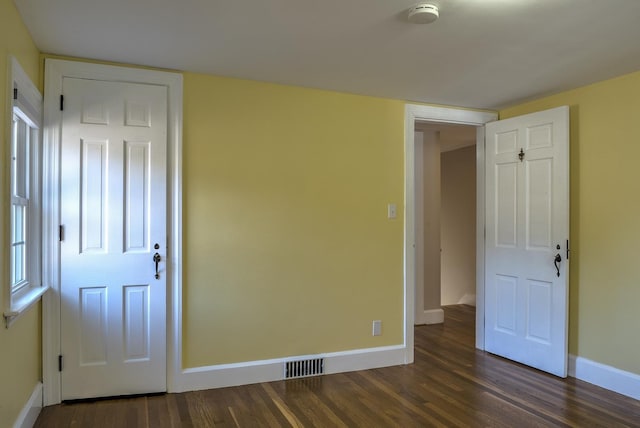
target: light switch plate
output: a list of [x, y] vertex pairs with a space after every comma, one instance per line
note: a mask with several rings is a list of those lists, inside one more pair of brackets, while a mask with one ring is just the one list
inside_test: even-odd
[[389, 219], [395, 219], [397, 215], [396, 204], [391, 203], [389, 204], [388, 205], [388, 212], [387, 214]]

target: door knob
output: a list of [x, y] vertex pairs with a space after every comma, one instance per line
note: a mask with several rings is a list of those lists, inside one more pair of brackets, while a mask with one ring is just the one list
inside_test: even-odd
[[561, 261], [562, 260], [560, 255], [561, 254], [557, 253], [554, 259], [554, 265], [556, 269], [558, 278], [560, 275], [559, 264]]
[[156, 252], [153, 257], [153, 261], [155, 264], [155, 269], [156, 273], [155, 274], [155, 279], [159, 279], [159, 275], [158, 271], [159, 267], [159, 262], [161, 261], [161, 257], [159, 253], [157, 252]]

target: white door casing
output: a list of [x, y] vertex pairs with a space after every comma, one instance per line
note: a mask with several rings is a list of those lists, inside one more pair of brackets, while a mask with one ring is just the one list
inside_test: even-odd
[[405, 196], [404, 265], [404, 313], [405, 363], [413, 363], [414, 351], [414, 334], [416, 282], [416, 230], [415, 207], [416, 200], [415, 141], [415, 134], [416, 124], [424, 122], [468, 125], [476, 127], [476, 173], [477, 185], [476, 200], [477, 212], [476, 235], [476, 276], [477, 280], [476, 295], [477, 299], [475, 332], [476, 338], [476, 348], [484, 350], [484, 228], [485, 220], [484, 216], [485, 190], [484, 176], [485, 160], [485, 124], [496, 120], [498, 116], [495, 112], [467, 110], [452, 108], [407, 104], [405, 108], [405, 179], [404, 192]]
[[[163, 86], [69, 78], [63, 78], [64, 107], [61, 140], [61, 223], [65, 230], [60, 245], [61, 267], [61, 352], [64, 358], [62, 377], [62, 400], [166, 391], [166, 272], [165, 268], [167, 219], [166, 212], [167, 92]], [[157, 279], [153, 258], [156, 253], [161, 257]]]
[[182, 123], [183, 77], [179, 73], [46, 58], [45, 62], [44, 90], [43, 164], [43, 282], [50, 286], [50, 291], [43, 296], [42, 313], [42, 347], [43, 405], [53, 405], [61, 402], [61, 373], [59, 369], [61, 313], [60, 272], [60, 248], [58, 237], [60, 221], [60, 138], [62, 122], [62, 112], [60, 108], [63, 80], [67, 77], [86, 79], [148, 84], [164, 87], [168, 95], [168, 133], [167, 140], [168, 150], [167, 173], [168, 181], [167, 198], [167, 257], [163, 262], [166, 267], [168, 295], [167, 334], [168, 338], [167, 355], [167, 390], [172, 393], [187, 389], [183, 385], [181, 320], [182, 296], [182, 206], [181, 202], [182, 182]]
[[[485, 326], [485, 350], [562, 377], [567, 376], [568, 282], [569, 197], [569, 107], [561, 107], [486, 124], [486, 153]], [[557, 271], [554, 262], [556, 256], [561, 259]]]

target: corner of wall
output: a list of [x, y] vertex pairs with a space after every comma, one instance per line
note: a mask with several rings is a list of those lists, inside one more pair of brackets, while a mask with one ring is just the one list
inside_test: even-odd
[[416, 325], [421, 325], [440, 324], [444, 322], [444, 309], [438, 309], [424, 310], [420, 317], [414, 321]]

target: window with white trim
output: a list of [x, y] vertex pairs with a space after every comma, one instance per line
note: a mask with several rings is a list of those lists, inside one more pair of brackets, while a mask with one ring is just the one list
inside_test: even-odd
[[15, 59], [11, 58], [11, 71], [8, 94], [13, 95], [10, 112], [11, 117], [10, 162], [10, 218], [9, 251], [3, 253], [9, 255], [9, 279], [4, 291], [5, 310], [4, 314], [7, 327], [22, 313], [38, 300], [46, 290], [42, 285], [41, 182], [41, 165], [42, 151], [41, 146], [42, 96]]

